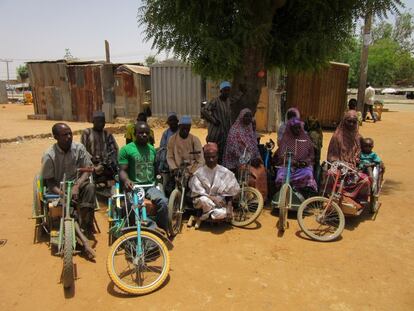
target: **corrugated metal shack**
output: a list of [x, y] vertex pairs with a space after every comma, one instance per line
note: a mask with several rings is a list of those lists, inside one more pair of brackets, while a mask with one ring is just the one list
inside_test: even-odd
[[6, 81], [0, 81], [0, 104], [3, 104], [8, 103], [8, 99], [6, 85]]
[[149, 67], [134, 65], [120, 65], [115, 72], [115, 115], [121, 117], [132, 118], [136, 118], [138, 113], [144, 110], [144, 105], [149, 105], [149, 101], [145, 92], [150, 92], [151, 87], [150, 72]]
[[[47, 115], [47, 119], [75, 121], [92, 121], [93, 111], [100, 110], [105, 111], [107, 122], [112, 122], [116, 116], [115, 106], [115, 72], [118, 67], [124, 67], [119, 64], [115, 64], [100, 62], [67, 62], [63, 60], [57, 61], [29, 62], [28, 66], [30, 82], [32, 88], [35, 114]], [[125, 85], [131, 80], [119, 78], [120, 88], [117, 88], [117, 95], [120, 101], [117, 106], [118, 110], [128, 112], [121, 116], [135, 117], [144, 99], [145, 90], [149, 89], [149, 78], [144, 79], [136, 78], [134, 74], [131, 85]], [[144, 67], [140, 69], [148, 74], [148, 70]]]
[[191, 69], [190, 65], [181, 62], [176, 60], [166, 60], [166, 61], [154, 64], [150, 66], [151, 76], [151, 103], [152, 115], [156, 117], [166, 117], [169, 111], [174, 111], [179, 115], [189, 115], [195, 118], [200, 118], [200, 112], [201, 102], [206, 99], [206, 84], [199, 75], [194, 74]]
[[[189, 65], [176, 60], [168, 60], [150, 66], [151, 72], [151, 95], [152, 101], [151, 105], [153, 116], [160, 117], [166, 117], [169, 111], [176, 111], [179, 115], [188, 114], [195, 118], [200, 118], [201, 101], [209, 101], [218, 96], [219, 92], [218, 88], [219, 82], [216, 81], [204, 80], [200, 76], [193, 73]], [[280, 121], [280, 104], [281, 92], [279, 86], [280, 85], [279, 72], [276, 70], [268, 73], [265, 87], [263, 87], [256, 114], [257, 126], [258, 131], [276, 131]]]
[[34, 108], [35, 114], [46, 115], [48, 119], [61, 120], [73, 120], [71, 100], [66, 64], [64, 60], [54, 61], [32, 62], [27, 63], [30, 83], [32, 89]]
[[299, 73], [289, 73], [287, 85], [287, 107], [297, 107], [301, 114], [301, 118], [305, 119], [309, 116], [313, 116], [319, 119], [323, 127], [330, 128], [334, 128], [339, 124], [346, 106], [349, 65], [346, 64], [330, 62], [329, 67], [318, 72], [310, 73], [303, 72]]

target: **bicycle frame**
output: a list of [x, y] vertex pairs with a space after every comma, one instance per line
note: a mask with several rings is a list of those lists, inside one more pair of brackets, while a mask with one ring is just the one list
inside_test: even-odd
[[[117, 238], [130, 229], [137, 229], [137, 255], [142, 255], [143, 252], [142, 247], [141, 237], [142, 223], [148, 222], [148, 218], [146, 208], [144, 203], [145, 193], [145, 188], [153, 187], [155, 184], [139, 185], [135, 185], [132, 191], [132, 206], [128, 208], [128, 201], [126, 193], [120, 194], [120, 186], [117, 180], [115, 187], [115, 193], [112, 197], [108, 199], [108, 217], [110, 222], [113, 222], [113, 226], [109, 230], [109, 234], [114, 234], [116, 238]], [[125, 208], [125, 215], [121, 216], [121, 211], [123, 208], [121, 205], [121, 199], [123, 199]], [[136, 224], [130, 224], [130, 216], [133, 211]], [[113, 207], [112, 201], [115, 201], [115, 207]]]

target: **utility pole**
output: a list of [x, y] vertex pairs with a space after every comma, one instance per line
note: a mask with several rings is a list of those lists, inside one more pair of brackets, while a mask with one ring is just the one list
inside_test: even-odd
[[106, 62], [109, 63], [110, 63], [110, 52], [109, 43], [106, 39], [105, 41], [105, 46]]
[[8, 83], [10, 79], [9, 74], [9, 63], [13, 61], [14, 60], [8, 59], [0, 59], [0, 62], [4, 62], [6, 63], [7, 73], [7, 81]]
[[[9, 63], [13, 61], [14, 60], [8, 59], [0, 59], [0, 62], [4, 62], [6, 63], [7, 73], [7, 86], [10, 87], [10, 83], [9, 68]], [[12, 88], [12, 97], [14, 97], [14, 92]]]
[[360, 65], [360, 70], [359, 83], [357, 101], [357, 111], [363, 111], [364, 106], [365, 90], [367, 81], [368, 63], [368, 56], [369, 46], [371, 43], [372, 38], [371, 35], [372, 15], [372, 11], [369, 9], [365, 16], [363, 34], [363, 42], [361, 54]]

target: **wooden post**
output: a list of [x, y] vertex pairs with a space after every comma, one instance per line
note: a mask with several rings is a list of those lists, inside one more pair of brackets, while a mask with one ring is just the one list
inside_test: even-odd
[[105, 45], [106, 61], [108, 63], [110, 63], [110, 54], [109, 43], [106, 39], [105, 41]]
[[361, 54], [360, 65], [360, 72], [358, 92], [357, 101], [357, 111], [363, 111], [364, 105], [365, 92], [367, 80], [368, 64], [368, 56], [369, 46], [371, 42], [371, 33], [372, 15], [371, 11], [368, 11], [365, 17], [364, 25], [363, 38], [363, 42]]

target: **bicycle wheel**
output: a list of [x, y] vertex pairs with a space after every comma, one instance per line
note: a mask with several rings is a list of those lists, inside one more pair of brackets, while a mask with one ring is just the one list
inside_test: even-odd
[[174, 189], [171, 194], [169, 200], [168, 205], [169, 227], [169, 235], [174, 236], [181, 232], [182, 224], [182, 211], [180, 211], [181, 196], [182, 194], [180, 190], [176, 189]]
[[110, 277], [117, 287], [126, 292], [131, 294], [140, 295], [149, 293], [159, 288], [164, 282], [167, 277], [169, 271], [170, 261], [169, 255], [167, 247], [161, 239], [152, 233], [145, 231], [141, 231], [142, 255], [137, 255], [137, 232], [133, 231], [122, 236], [115, 241], [110, 250], [107, 261], [107, 270]]
[[303, 202], [298, 209], [297, 218], [300, 227], [306, 235], [315, 240], [320, 241], [331, 241], [339, 237], [344, 228], [345, 222], [345, 218], [343, 212], [336, 203], [332, 201], [328, 206], [329, 199], [324, 197], [311, 197]]
[[62, 281], [64, 288], [69, 288], [73, 285], [74, 281], [73, 253], [73, 225], [72, 220], [64, 222], [64, 237], [63, 260], [63, 264]]
[[283, 184], [283, 185], [280, 191], [279, 200], [279, 207], [278, 205], [279, 210], [278, 229], [279, 231], [283, 231], [287, 228], [287, 224], [288, 208], [290, 207], [291, 201], [290, 203], [291, 195], [291, 189], [288, 184]]
[[244, 187], [243, 196], [239, 196], [233, 200], [233, 216], [231, 224], [237, 227], [241, 227], [246, 226], [250, 224], [256, 220], [260, 214], [263, 208], [263, 198], [261, 194], [257, 189], [250, 187]]

